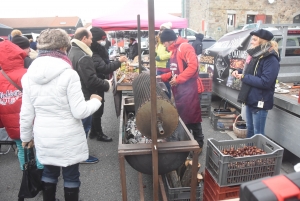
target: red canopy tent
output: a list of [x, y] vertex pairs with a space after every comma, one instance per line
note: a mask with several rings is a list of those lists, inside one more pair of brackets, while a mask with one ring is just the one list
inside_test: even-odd
[[[92, 19], [92, 27], [101, 27], [104, 31], [125, 30], [137, 30], [137, 15], [140, 15], [140, 26], [141, 30], [148, 30], [148, 7], [146, 2], [141, 0], [128, 0], [124, 6], [124, 7], [113, 10], [109, 14], [105, 14], [95, 19]], [[187, 19], [178, 17], [165, 13], [159, 12], [155, 12], [155, 29], [158, 30], [160, 29], [160, 25], [167, 22], [172, 22], [172, 29], [187, 28], [188, 22], [187, 24]]]

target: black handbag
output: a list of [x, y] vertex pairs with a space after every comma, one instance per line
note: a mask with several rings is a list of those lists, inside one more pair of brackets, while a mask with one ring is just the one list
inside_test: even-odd
[[23, 166], [24, 170], [23, 171], [23, 175], [18, 197], [23, 198], [34, 198], [42, 189], [42, 183], [41, 179], [43, 170], [37, 168], [34, 152], [33, 148], [28, 148], [26, 145], [24, 148], [24, 153], [25, 163]]

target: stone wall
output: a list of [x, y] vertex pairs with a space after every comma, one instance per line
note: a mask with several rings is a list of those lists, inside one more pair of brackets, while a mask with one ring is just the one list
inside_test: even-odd
[[[235, 26], [242, 24], [246, 24], [247, 15], [267, 15], [272, 16], [272, 23], [276, 23], [287, 24], [293, 23], [293, 19], [295, 16], [300, 14], [300, 0], [277, 0], [272, 4], [268, 3], [268, 0], [186, 0], [187, 8], [189, 11], [187, 16], [189, 21], [189, 27], [206, 35], [218, 39], [225, 34], [233, 30], [236, 27], [227, 27], [227, 18], [228, 14], [235, 14]], [[205, 21], [205, 25], [203, 27], [203, 21]]]

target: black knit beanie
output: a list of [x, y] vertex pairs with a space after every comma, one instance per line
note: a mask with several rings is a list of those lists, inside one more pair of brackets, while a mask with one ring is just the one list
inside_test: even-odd
[[17, 45], [22, 49], [26, 49], [26, 48], [30, 47], [30, 45], [29, 40], [25, 37], [17, 35], [12, 38], [12, 42]]
[[173, 41], [177, 39], [176, 33], [171, 29], [167, 29], [163, 30], [163, 31], [160, 36], [160, 39], [162, 43], [169, 41]]
[[107, 37], [105, 32], [100, 28], [96, 27], [92, 27], [90, 30], [91, 32], [93, 37], [93, 41], [105, 40], [106, 38]]

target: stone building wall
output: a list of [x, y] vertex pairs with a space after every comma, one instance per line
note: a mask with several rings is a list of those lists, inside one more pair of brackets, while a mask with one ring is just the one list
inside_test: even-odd
[[[272, 16], [272, 20], [271, 20], [273, 24], [287, 24], [293, 23], [293, 19], [295, 16], [300, 14], [300, 0], [277, 0], [272, 4], [268, 3], [268, 0], [186, 0], [188, 3], [187, 9], [189, 10], [187, 17], [189, 21], [189, 27], [208, 36], [218, 39], [225, 34], [233, 30], [238, 25], [242, 24], [246, 24], [247, 15], [263, 15]], [[227, 27], [227, 18], [228, 14], [235, 14], [235, 27]]]

